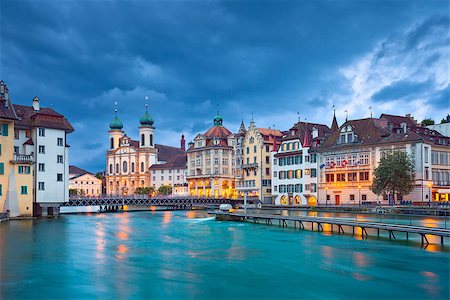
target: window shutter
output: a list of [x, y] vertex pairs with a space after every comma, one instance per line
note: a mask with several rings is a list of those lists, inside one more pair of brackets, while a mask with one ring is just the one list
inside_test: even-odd
[[0, 175], [3, 175], [4, 173], [4, 163], [0, 163]]
[[8, 136], [8, 124], [2, 124], [2, 130], [3, 136]]

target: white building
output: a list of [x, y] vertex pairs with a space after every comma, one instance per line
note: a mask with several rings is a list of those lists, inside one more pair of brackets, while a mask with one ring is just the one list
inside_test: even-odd
[[276, 205], [317, 205], [318, 165], [317, 154], [313, 153], [309, 153], [309, 150], [317, 148], [324, 139], [330, 135], [331, 131], [326, 125], [302, 122], [298, 122], [291, 128], [287, 134], [283, 136], [280, 147], [272, 151], [272, 192]]
[[[409, 116], [398, 116], [383, 114], [378, 118], [371, 118], [347, 121], [324, 142], [317, 150], [320, 155], [320, 188], [319, 203], [335, 205], [347, 204], [356, 205], [368, 202], [374, 203], [378, 201], [384, 204], [404, 201], [421, 202], [425, 204], [430, 200], [437, 201], [448, 199], [449, 189], [448, 182], [432, 182], [432, 172], [438, 168], [444, 172], [449, 172], [450, 139], [433, 130], [420, 126]], [[405, 151], [411, 158], [414, 166], [415, 182], [413, 191], [407, 195], [384, 195], [379, 197], [371, 192], [370, 187], [372, 183], [374, 169], [378, 166], [381, 156], [386, 152], [395, 150]], [[444, 159], [436, 160], [433, 166], [432, 153]]]
[[155, 164], [150, 167], [150, 176], [151, 186], [157, 190], [160, 186], [164, 185], [172, 187], [172, 194], [177, 195], [188, 195], [187, 180], [187, 158], [186, 154], [179, 154], [174, 157], [166, 163], [162, 164]]
[[98, 178], [91, 173], [85, 170], [79, 168], [75, 166], [69, 166], [69, 189], [73, 194], [89, 196], [100, 196], [102, 193], [102, 180]]
[[49, 108], [41, 108], [39, 99], [35, 97], [31, 106], [14, 105], [15, 110], [19, 119], [15, 123], [15, 138], [14, 143], [16, 155], [33, 160], [34, 164], [35, 175], [33, 179], [34, 207], [34, 215], [54, 215], [59, 214], [59, 208], [61, 204], [69, 200], [68, 190], [69, 170], [69, 147], [66, 142], [67, 134], [73, 132], [73, 128], [64, 116]]
[[450, 136], [450, 115], [447, 115], [445, 119], [442, 121], [446, 121], [439, 124], [436, 124], [427, 126], [427, 128], [434, 130], [445, 136]]

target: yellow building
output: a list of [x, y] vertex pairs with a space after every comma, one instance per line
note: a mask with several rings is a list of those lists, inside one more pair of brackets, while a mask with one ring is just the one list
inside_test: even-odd
[[10, 100], [8, 89], [4, 82], [0, 80], [0, 174], [0, 211], [8, 213], [9, 217], [31, 217], [33, 213], [33, 193], [32, 160], [27, 156], [22, 156], [16, 153], [16, 149], [14, 146], [14, 141], [16, 137], [16, 132], [14, 128], [14, 122], [19, 119]]
[[252, 120], [249, 128], [245, 135], [243, 143], [243, 160], [241, 167], [243, 176], [237, 183], [237, 190], [241, 193], [246, 193], [250, 196], [260, 197], [258, 198], [265, 203], [272, 203], [271, 178], [272, 170], [271, 151], [276, 150], [281, 141], [283, 135], [281, 131], [276, 129], [259, 128], [255, 127], [254, 121]]

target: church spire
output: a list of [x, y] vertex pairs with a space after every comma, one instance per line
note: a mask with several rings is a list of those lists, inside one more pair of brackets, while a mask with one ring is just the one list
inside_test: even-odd
[[334, 113], [331, 127], [331, 131], [334, 132], [338, 130], [339, 128], [336, 117], [335, 112], [335, 107], [333, 104], [333, 109]]

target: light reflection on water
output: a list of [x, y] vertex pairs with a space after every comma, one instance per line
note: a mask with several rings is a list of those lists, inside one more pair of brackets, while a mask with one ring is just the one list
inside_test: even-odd
[[39, 294], [51, 298], [156, 298], [160, 299], [177, 298], [205, 299], [230, 298], [326, 298], [349, 299], [361, 294], [363, 298], [430, 298], [447, 299], [449, 295], [449, 253], [412, 246], [405, 243], [373, 240], [356, 240], [349, 236], [328, 233], [329, 228], [324, 225], [324, 232], [297, 231], [276, 226], [257, 225], [245, 223], [213, 221], [202, 211], [173, 212], [144, 212], [64, 216], [55, 220], [39, 220], [22, 225], [16, 222], [0, 225], [0, 288], [0, 299], [32, 298]]

